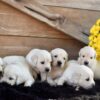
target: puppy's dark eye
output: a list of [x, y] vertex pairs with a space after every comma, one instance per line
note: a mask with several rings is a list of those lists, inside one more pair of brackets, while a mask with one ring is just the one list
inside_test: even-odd
[[9, 77], [9, 80], [13, 80], [13, 78], [11, 77]]
[[57, 55], [56, 55], [53, 57], [57, 58]]
[[86, 56], [83, 55], [82, 57], [84, 58]]
[[89, 81], [91, 79], [87, 78], [86, 81]]
[[67, 58], [64, 57], [63, 59], [65, 60]]
[[44, 64], [46, 62], [42, 61], [41, 64]]
[[92, 59], [93, 59], [93, 57], [89, 57]]

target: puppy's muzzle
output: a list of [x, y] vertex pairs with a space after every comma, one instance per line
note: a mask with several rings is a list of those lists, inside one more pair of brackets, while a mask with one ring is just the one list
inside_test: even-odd
[[94, 91], [95, 87], [95, 84], [92, 84], [90, 88], [91, 89], [93, 89]]
[[59, 60], [57, 63], [58, 66], [61, 66], [62, 64], [61, 60], [60, 62]]
[[49, 72], [51, 70], [49, 68], [45, 68], [45, 72]]
[[86, 62], [85, 60], [84, 65], [88, 66], [89, 62], [87, 60]]

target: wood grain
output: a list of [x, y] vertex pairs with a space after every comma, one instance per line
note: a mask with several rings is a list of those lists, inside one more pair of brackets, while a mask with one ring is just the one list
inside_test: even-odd
[[77, 57], [79, 49], [84, 46], [84, 44], [76, 40], [72, 39], [54, 39], [42, 38], [26, 37], [9, 36], [0, 36], [0, 56], [11, 55], [26, 55], [29, 51], [30, 50], [33, 48], [37, 48], [46, 49], [50, 51], [51, 50], [55, 48], [62, 48], [66, 50], [69, 54], [69, 58], [73, 58], [73, 59]]
[[[67, 32], [71, 33], [75, 32], [77, 30], [79, 34], [79, 31], [81, 35], [83, 33], [81, 32], [86, 33], [87, 37], [90, 33], [89, 31], [90, 29], [94, 24], [96, 21], [97, 20], [100, 18], [100, 12], [96, 11], [85, 10], [73, 9], [69, 8], [71, 9], [66, 8], [54, 7], [49, 6], [51, 7], [48, 7], [54, 12], [59, 13], [65, 16], [67, 20], [67, 21], [69, 24], [69, 25], [66, 26], [66, 30], [71, 29]], [[70, 26], [70, 24], [74, 27], [71, 28], [67, 28]], [[72, 31], [74, 32], [71, 32]]]
[[[25, 13], [26, 13], [31, 16], [37, 19], [46, 23], [54, 28], [59, 30], [65, 33], [66, 34], [67, 34], [85, 43], [88, 43], [88, 36], [82, 33], [85, 33], [83, 29], [80, 25], [78, 25], [75, 23], [70, 20], [72, 19], [68, 19], [68, 21], [66, 17], [63, 23], [58, 22], [60, 21], [59, 20], [55, 21], [50, 20], [47, 18], [38, 14], [35, 12], [31, 12], [27, 9], [26, 9], [21, 5], [19, 4], [21, 3], [17, 3], [17, 4], [13, 2], [10, 0], [3, 0], [1, 1], [5, 2], [10, 5], [24, 12]], [[27, 4], [25, 4], [28, 6], [31, 6]]]
[[[77, 57], [79, 49], [84, 46], [84, 44], [69, 36], [64, 34], [65, 33], [56, 30], [52, 28], [48, 25], [35, 19], [7, 5], [1, 2], [0, 3], [0, 56], [15, 55], [24, 55], [24, 56], [33, 48], [37, 48], [46, 49], [50, 51], [52, 49], [57, 48], [59, 47], [64, 49], [69, 53], [69, 57], [70, 59], [73, 58], [73, 59]], [[63, 14], [65, 13], [65, 16], [70, 17], [71, 15], [74, 11], [70, 9], [71, 10], [65, 9], [55, 8], [50, 7], [47, 8], [50, 9], [55, 13], [56, 12]], [[72, 16], [73, 20], [72, 20], [73, 22], [76, 21], [75, 23], [77, 22], [76, 20], [78, 15], [73, 14]], [[77, 12], [78, 13], [77, 9], [75, 12], [75, 13]], [[68, 11], [68, 16], [67, 14]]]
[[61, 32], [56, 30], [57, 29], [54, 29], [48, 25], [35, 19], [36, 18], [33, 18], [15, 9], [1, 2], [0, 3], [0, 35], [8, 35], [23, 36], [27, 36], [31, 37], [29, 36], [40, 37], [55, 38], [73, 38], [71, 37], [70, 37]]
[[73, 8], [84, 9], [89, 10], [93, 10], [100, 11], [100, 0], [39, 0], [37, 1], [44, 5], [51, 6], [62, 7]]

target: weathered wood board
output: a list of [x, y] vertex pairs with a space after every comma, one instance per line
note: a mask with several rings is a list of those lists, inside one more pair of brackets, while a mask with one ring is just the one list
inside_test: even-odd
[[89, 10], [93, 10], [100, 11], [100, 0], [39, 0], [37, 1], [44, 5], [51, 6], [62, 7], [73, 8], [84, 9]]
[[78, 52], [80, 48], [84, 46], [86, 44], [84, 44], [69, 36], [64, 34], [63, 32], [58, 31], [54, 29], [48, 25], [33, 18], [21, 12], [20, 11], [13, 8], [12, 7], [5, 4], [1, 2], [0, 3], [0, 56], [15, 55], [23, 55], [25, 56], [30, 49], [35, 48], [40, 48], [50, 50], [55, 48], [60, 47], [66, 50], [69, 54], [69, 58], [73, 58], [73, 59], [77, 57], [78, 56]]
[[[98, 6], [93, 8], [93, 4], [98, 5], [99, 3], [100, 2], [96, 0], [95, 2], [92, 0], [91, 1], [89, 0], [86, 1], [86, 0], [82, 2], [83, 1], [76, 0], [76, 2], [73, 0], [71, 0], [69, 3], [68, 0], [62, 0], [64, 1], [58, 0], [59, 1], [55, 0], [50, 0], [52, 1], [46, 0], [48, 1], [44, 0], [40, 0], [39, 2], [43, 2], [41, 3], [43, 4], [38, 7], [42, 8], [47, 11], [49, 12], [50, 11], [50, 15], [52, 10], [53, 13], [59, 13], [63, 15], [64, 17], [65, 15], [65, 19], [64, 23], [61, 24], [61, 23], [54, 21], [52, 21], [48, 19], [43, 16], [40, 15], [33, 11], [33, 12], [28, 9], [24, 8], [23, 4], [24, 5], [27, 5], [29, 7], [34, 10], [34, 9], [31, 5], [33, 5], [34, 5], [34, 1], [33, 3], [32, 0], [28, 1], [27, 0], [28, 4], [24, 4], [26, 3], [24, 1], [22, 6], [20, 3], [16, 3], [15, 1], [13, 2], [10, 0], [1, 0], [4, 2], [9, 3], [7, 4], [11, 5], [16, 8], [39, 20], [44, 22], [53, 27], [65, 33], [87, 44], [88, 42], [89, 29], [100, 16], [100, 12], [96, 11], [90, 11], [90, 8], [92, 8], [92, 10], [96, 10], [97, 9], [98, 11]], [[75, 9], [74, 5], [75, 6], [79, 6], [77, 5], [80, 4], [79, 8], [83, 9], [82, 7], [86, 8], [87, 4], [92, 6], [89, 8], [87, 7], [88, 10], [77, 10], [65, 8], [62, 9], [58, 7], [58, 8], [50, 8], [50, 10], [47, 10], [49, 8], [47, 7], [43, 7], [43, 5], [49, 5], [50, 2], [52, 4], [50, 5], [56, 4], [56, 6], [60, 4], [68, 3], [72, 4]], [[92, 16], [91, 18], [89, 17]], [[32, 4], [30, 5], [30, 4], [30, 3]], [[56, 10], [58, 9], [58, 11]]]
[[37, 37], [39, 38], [33, 37], [21, 37], [17, 36], [19, 37], [15, 36], [0, 36], [0, 56], [13, 55], [25, 55], [33, 48], [37, 48], [46, 49], [50, 51], [51, 49], [58, 48], [58, 47], [61, 48], [65, 49], [68, 53], [69, 54], [69, 58], [73, 58], [73, 59], [77, 57], [78, 55], [79, 49], [83, 46], [85, 45], [81, 43], [78, 43], [80, 42], [73, 40], [75, 39], [57, 39], [49, 38], [51, 39], [45, 38], [43, 38], [39, 37], [41, 38]]

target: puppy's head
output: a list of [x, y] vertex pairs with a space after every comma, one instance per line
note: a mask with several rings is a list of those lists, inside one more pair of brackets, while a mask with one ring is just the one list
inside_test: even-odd
[[11, 85], [15, 85], [16, 81], [16, 77], [14, 73], [13, 75], [13, 71], [12, 73], [8, 67], [7, 66], [4, 70], [3, 76], [0, 81], [1, 82], [5, 82]]
[[86, 46], [82, 48], [79, 52], [79, 56], [78, 60], [79, 64], [85, 65], [91, 68], [94, 64], [96, 60], [96, 52], [93, 48], [89, 46]]
[[51, 62], [52, 58], [51, 60], [51, 54], [47, 51], [45, 50], [35, 49], [33, 50], [32, 50], [26, 58], [29, 64], [31, 64], [33, 68], [35, 68], [40, 72], [42, 72], [47, 73], [51, 71]]
[[79, 85], [79, 86], [84, 88], [85, 89], [89, 89], [95, 86], [94, 77], [94, 75], [91, 69], [90, 69], [84, 65], [79, 66], [82, 68], [78, 71], [80, 72], [76, 72], [73, 76], [73, 80], [74, 79], [77, 85]]
[[51, 52], [52, 60], [52, 66], [54, 67], [63, 68], [68, 59], [68, 55], [66, 51], [65, 50], [60, 48], [55, 48], [57, 49], [53, 49]]

